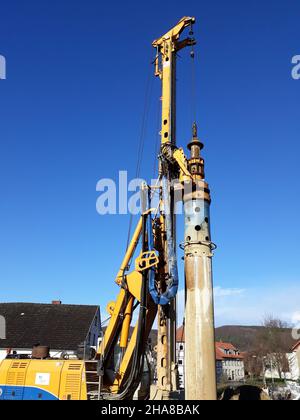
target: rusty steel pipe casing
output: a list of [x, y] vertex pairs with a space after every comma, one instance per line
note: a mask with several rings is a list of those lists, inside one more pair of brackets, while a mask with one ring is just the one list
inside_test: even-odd
[[185, 186], [184, 191], [185, 235], [184, 249], [186, 293], [185, 316], [185, 400], [217, 400], [216, 370], [215, 343], [212, 268], [212, 251], [214, 247], [211, 242], [210, 225], [210, 193], [208, 185], [204, 180], [204, 161], [200, 155], [204, 144], [198, 139], [196, 122], [193, 127], [193, 137], [188, 147], [191, 152], [191, 157], [188, 162], [188, 168], [192, 176], [192, 182]]
[[212, 269], [212, 254], [210, 238], [210, 214], [209, 210], [210, 202], [203, 198], [198, 198], [194, 199], [189, 195], [187, 200], [184, 201], [185, 219], [185, 269], [186, 291], [185, 330], [185, 391], [187, 400], [214, 400], [217, 398], [216, 391], [216, 370], [214, 324]]

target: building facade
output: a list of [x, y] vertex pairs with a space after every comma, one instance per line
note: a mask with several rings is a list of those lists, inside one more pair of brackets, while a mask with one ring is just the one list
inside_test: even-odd
[[217, 382], [238, 381], [243, 381], [245, 378], [245, 373], [243, 356], [237, 348], [230, 343], [216, 342], [216, 356], [217, 378]]
[[290, 377], [289, 379], [296, 381], [300, 380], [300, 341], [291, 349], [291, 353], [287, 354], [288, 362], [289, 363]]
[[[236, 349], [231, 343], [215, 342], [216, 354], [216, 360], [217, 382], [219, 383], [223, 381], [227, 382], [230, 381], [243, 381], [245, 378], [245, 373], [243, 356], [238, 349]], [[185, 345], [184, 328], [182, 327], [177, 330], [176, 343], [176, 349], [179, 377], [179, 385], [182, 390], [184, 387], [185, 367], [184, 363], [185, 359]]]

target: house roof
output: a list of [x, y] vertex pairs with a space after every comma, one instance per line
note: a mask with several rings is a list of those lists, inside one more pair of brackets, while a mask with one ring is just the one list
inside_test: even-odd
[[298, 342], [293, 346], [291, 350], [293, 351], [293, 352], [298, 350], [299, 348], [300, 350], [300, 341]]
[[216, 360], [223, 360], [225, 355], [224, 355], [220, 349], [216, 346]]
[[24, 349], [31, 348], [37, 344], [48, 346], [52, 349], [59, 350], [76, 350], [78, 346], [85, 340], [99, 307], [95, 306], [55, 304], [17, 303], [0, 303], [0, 315], [4, 317], [6, 322], [6, 339], [0, 341], [0, 348]]
[[[236, 347], [233, 344], [224, 342], [216, 342], [215, 344], [216, 354], [216, 358], [217, 360], [236, 359], [243, 359], [244, 357], [240, 352], [237, 354], [226, 354], [222, 351], [225, 350], [229, 350], [238, 351]], [[176, 336], [176, 341], [179, 343], [184, 343], [185, 341], [185, 335], [184, 326], [181, 326], [181, 327], [177, 329]]]
[[181, 343], [185, 342], [185, 335], [184, 326], [182, 326], [178, 328], [176, 332], [176, 342]]
[[[242, 359], [244, 358], [243, 354], [240, 353], [237, 348], [230, 343], [218, 342], [215, 343], [216, 353], [216, 358], [217, 360], [236, 359]], [[222, 351], [225, 350], [231, 350], [235, 352], [238, 352], [238, 354], [226, 354]]]
[[225, 350], [233, 350], [237, 351], [236, 347], [230, 343], [228, 343], [220, 341], [221, 342], [216, 342], [216, 346], [218, 346], [218, 348]]

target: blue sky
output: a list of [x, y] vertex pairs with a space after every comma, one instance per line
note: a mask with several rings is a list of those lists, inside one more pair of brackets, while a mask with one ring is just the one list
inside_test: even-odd
[[[206, 174], [212, 193], [212, 235], [218, 246], [214, 260], [217, 324], [258, 324], [266, 312], [291, 320], [300, 309], [299, 218], [300, 210], [299, 186], [300, 80], [292, 80], [292, 56], [300, 54], [299, 35], [300, 4], [295, 0], [242, 2], [235, 0], [196, 1], [132, 2], [66, 1], [51, 0], [35, 1], [10, 0], [2, 3], [0, 17], [0, 53], [7, 59], [7, 80], [0, 80], [0, 263], [1, 301], [22, 301], [47, 302], [58, 298], [67, 303], [101, 304], [102, 310], [118, 291], [114, 279], [126, 245], [129, 216], [99, 216], [95, 208], [97, 196], [96, 182], [103, 177], [117, 179], [119, 170], [129, 170], [129, 177], [134, 176], [148, 79], [151, 91], [141, 175], [147, 179], [153, 176], [159, 100], [159, 81], [153, 77], [151, 40], [161, 35], [184, 15], [196, 15], [195, 34], [197, 38], [196, 57], [197, 114], [199, 133], [205, 144]], [[185, 145], [190, 136], [191, 116], [190, 57], [184, 50], [178, 64], [178, 144]]]

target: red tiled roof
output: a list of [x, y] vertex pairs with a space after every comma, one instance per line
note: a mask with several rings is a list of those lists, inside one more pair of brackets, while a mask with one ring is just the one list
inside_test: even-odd
[[224, 349], [231, 350], [237, 350], [231, 343], [221, 342], [216, 342], [216, 345], [220, 348], [226, 350]]
[[176, 342], [182, 343], [186, 342], [185, 341], [184, 326], [182, 326], [178, 328], [176, 332]]
[[[245, 357], [240, 353], [239, 353], [237, 349], [230, 343], [217, 342], [215, 343], [216, 349], [216, 356], [217, 360], [230, 359], [242, 359]], [[221, 350], [232, 350], [238, 352], [238, 354], [226, 354]]]
[[217, 344], [216, 346], [216, 360], [223, 360], [224, 356], [224, 355], [221, 350], [217, 347]]
[[[235, 346], [234, 347], [231, 343], [217, 342], [215, 343], [216, 355], [216, 360], [233, 359], [243, 359], [244, 355], [240, 353], [238, 354], [226, 354], [221, 350], [231, 350], [238, 351]], [[177, 329], [176, 337], [176, 341], [179, 343], [184, 343], [185, 341], [184, 328], [182, 325], [181, 327]]]
[[298, 351], [296, 350], [300, 349], [300, 341], [298, 342], [293, 346], [291, 350], [294, 351]]

